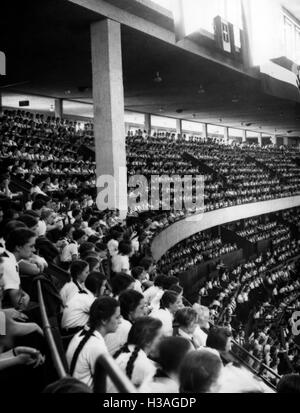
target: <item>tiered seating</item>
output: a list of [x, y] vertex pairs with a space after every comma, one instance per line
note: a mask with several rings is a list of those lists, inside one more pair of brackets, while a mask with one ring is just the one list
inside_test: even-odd
[[169, 275], [176, 275], [186, 271], [190, 268], [202, 262], [218, 258], [222, 258], [222, 256], [238, 249], [238, 245], [222, 242], [221, 238], [212, 236], [211, 231], [204, 231], [206, 232], [201, 232], [179, 243], [165, 254], [158, 263], [158, 267], [160, 271]]

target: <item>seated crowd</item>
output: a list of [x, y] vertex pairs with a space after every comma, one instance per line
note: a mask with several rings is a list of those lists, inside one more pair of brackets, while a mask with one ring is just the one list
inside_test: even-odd
[[[279, 392], [299, 392], [299, 369], [295, 369], [299, 359], [299, 348], [292, 342], [289, 310], [299, 308], [298, 264], [294, 259], [299, 251], [299, 241], [291, 237], [284, 245], [275, 245], [264, 254], [230, 269], [220, 265], [214, 279], [208, 280], [199, 291], [199, 300], [191, 303], [187, 299], [176, 275], [203, 261], [218, 258], [238, 248], [236, 244], [223, 244], [221, 238], [208, 232], [196, 235], [171, 251], [160, 261], [158, 267], [151, 256], [151, 239], [158, 227], [153, 219], [142, 223], [120, 218], [118, 211], [98, 211], [93, 197], [85, 184], [80, 192], [72, 176], [84, 174], [82, 169], [92, 167], [85, 176], [94, 176], [93, 164], [85, 161], [79, 165], [74, 154], [64, 160], [75, 167], [66, 171], [68, 186], [46, 179], [40, 181], [44, 166], [49, 167], [49, 174], [58, 175], [64, 161], [61, 157], [68, 141], [73, 143], [77, 139], [76, 125], [49, 118], [48, 120], [18, 111], [12, 113], [8, 111], [1, 122], [1, 137], [3, 144], [1, 155], [3, 161], [19, 159], [18, 151], [32, 155], [14, 169], [15, 163], [8, 163], [4, 173], [0, 212], [0, 379], [2, 392], [12, 388], [29, 393], [38, 391], [60, 392], [63, 386], [75, 389], [79, 392], [93, 392], [96, 359], [103, 354], [110, 354], [120, 369], [141, 393], [274, 392], [271, 388], [251, 373], [245, 366], [236, 364], [231, 351], [234, 339], [242, 343], [243, 332], [251, 319], [244, 345], [272, 368], [282, 352], [286, 365], [278, 373], [282, 378], [274, 383]], [[187, 150], [185, 143], [153, 139], [141, 146], [141, 154], [131, 156], [130, 162], [136, 162], [135, 173], [147, 166], [149, 174], [163, 167], [166, 172], [189, 173], [191, 165], [179, 162], [178, 154]], [[63, 341], [63, 349], [70, 377], [54, 384], [55, 375], [50, 352], [43, 333], [39, 310], [37, 280], [42, 283], [47, 308]], [[10, 174], [30, 183], [32, 174], [36, 179], [26, 195], [11, 188]], [[284, 325], [285, 349], [277, 343], [274, 324], [284, 311], [286, 319]], [[107, 392], [117, 392], [117, 387], [107, 378]], [[43, 164], [52, 152], [54, 158], [51, 166]], [[50, 148], [43, 141], [45, 137], [54, 143]], [[26, 140], [34, 150], [21, 147]], [[243, 198], [233, 198], [233, 204], [241, 203]], [[129, 141], [130, 151], [139, 150]], [[60, 147], [54, 154], [57, 136]], [[38, 164], [33, 156], [39, 152]], [[269, 314], [271, 323], [264, 324]], [[254, 317], [248, 317], [250, 308]], [[151, 159], [163, 163], [153, 164]], [[155, 156], [166, 152], [167, 156]]]

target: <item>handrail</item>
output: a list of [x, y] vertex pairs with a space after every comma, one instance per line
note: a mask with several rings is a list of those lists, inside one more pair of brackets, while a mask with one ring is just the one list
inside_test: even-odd
[[106, 382], [107, 374], [109, 377], [120, 393], [138, 393], [138, 390], [136, 388], [123, 372], [112, 357], [107, 353], [98, 357], [95, 367], [94, 380], [94, 393], [106, 393]]
[[47, 315], [45, 304], [43, 296], [41, 283], [40, 280], [37, 280], [37, 287], [38, 299], [40, 307], [40, 311], [42, 320], [43, 328], [45, 335], [46, 339], [48, 343], [52, 358], [54, 365], [60, 379], [61, 379], [67, 376], [67, 373], [62, 362], [52, 333], [52, 329]]
[[[276, 390], [276, 386], [263, 376], [263, 371], [267, 371], [272, 374], [272, 375], [276, 381], [280, 380], [281, 376], [277, 374], [277, 373], [256, 357], [247, 351], [244, 347], [240, 346], [237, 342], [233, 341], [233, 348], [230, 353], [237, 359], [246, 367], [251, 371], [254, 373], [262, 380], [271, 388], [275, 390]], [[234, 350], [234, 346], [237, 347], [238, 351], [244, 354], [249, 359], [253, 361], [257, 364], [257, 368], [255, 368], [247, 362], [247, 359], [246, 360]]]

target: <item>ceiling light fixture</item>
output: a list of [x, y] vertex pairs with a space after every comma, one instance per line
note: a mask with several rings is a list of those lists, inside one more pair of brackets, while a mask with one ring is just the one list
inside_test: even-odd
[[201, 84], [197, 92], [199, 94], [205, 94], [206, 92], [206, 91], [202, 84]]
[[163, 77], [161, 77], [159, 72], [156, 72], [156, 74], [154, 80], [155, 83], [161, 83], [163, 79], [161, 78]]

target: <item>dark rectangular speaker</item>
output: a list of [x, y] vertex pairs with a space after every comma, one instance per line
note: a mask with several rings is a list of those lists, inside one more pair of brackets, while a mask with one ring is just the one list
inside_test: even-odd
[[19, 101], [19, 107], [25, 107], [30, 105], [30, 104], [29, 100], [25, 100], [23, 101]]

